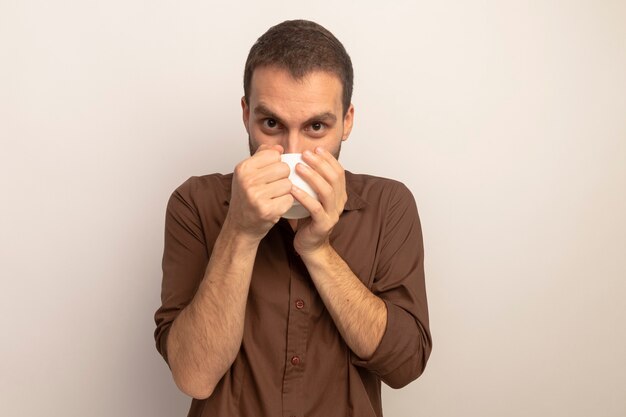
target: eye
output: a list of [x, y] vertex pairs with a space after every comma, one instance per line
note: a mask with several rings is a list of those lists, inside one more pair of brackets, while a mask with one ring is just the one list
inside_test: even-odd
[[263, 120], [263, 125], [268, 128], [273, 129], [277, 127], [278, 126], [278, 122], [275, 119], [271, 118], [267, 118]]
[[326, 124], [322, 122], [312, 122], [305, 130], [310, 132], [320, 134], [324, 133], [327, 128]]
[[311, 127], [313, 131], [319, 131], [323, 129], [323, 124], [319, 122], [316, 122], [312, 124]]

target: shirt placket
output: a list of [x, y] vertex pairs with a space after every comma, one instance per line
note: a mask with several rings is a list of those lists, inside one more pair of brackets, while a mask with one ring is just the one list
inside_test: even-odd
[[296, 253], [292, 243], [288, 250], [290, 274], [290, 285], [287, 335], [286, 360], [282, 394], [283, 406], [283, 417], [303, 417], [304, 400], [303, 381], [307, 364], [306, 351], [308, 332], [308, 321], [311, 297], [311, 291], [310, 282], [306, 268]]

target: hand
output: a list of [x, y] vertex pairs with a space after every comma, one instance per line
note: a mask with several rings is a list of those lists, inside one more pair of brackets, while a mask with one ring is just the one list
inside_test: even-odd
[[243, 233], [253, 239], [260, 241], [280, 218], [292, 205], [294, 200], [290, 193], [292, 185], [288, 178], [290, 170], [288, 165], [282, 162], [280, 157], [284, 149], [279, 145], [261, 145], [253, 156], [239, 163], [235, 168], [232, 183], [230, 205], [225, 224], [234, 228], [236, 232]]
[[340, 216], [343, 211], [347, 198], [345, 178], [345, 171], [332, 154], [318, 146], [313, 153], [307, 150], [303, 154], [303, 159], [311, 168], [299, 163], [296, 167], [296, 171], [313, 189], [319, 197], [319, 202], [302, 190], [294, 186], [291, 193], [311, 214], [310, 218], [299, 221], [296, 235], [294, 241], [294, 248], [302, 257], [311, 254], [330, 245], [329, 237]]

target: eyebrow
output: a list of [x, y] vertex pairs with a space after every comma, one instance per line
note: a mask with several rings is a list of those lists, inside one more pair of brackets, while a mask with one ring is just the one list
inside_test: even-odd
[[[260, 115], [268, 117], [276, 120], [282, 124], [284, 124], [283, 119], [270, 109], [264, 104], [260, 103], [255, 107], [254, 112], [256, 115]], [[337, 118], [332, 112], [327, 111], [315, 115], [309, 118], [304, 124], [308, 124], [316, 121], [331, 122], [333, 123], [336, 122]]]

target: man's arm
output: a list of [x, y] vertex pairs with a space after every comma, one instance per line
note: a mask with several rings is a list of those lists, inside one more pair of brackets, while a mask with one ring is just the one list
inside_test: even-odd
[[235, 232], [229, 225], [225, 224], [216, 242], [203, 279], [193, 300], [179, 315], [172, 324], [167, 341], [167, 349], [170, 367], [175, 381], [180, 390], [192, 397], [202, 399], [209, 397], [219, 381], [231, 365], [238, 352], [242, 341], [246, 302], [258, 243]]
[[317, 149], [315, 155], [305, 154], [303, 158], [312, 168], [297, 166], [299, 173], [314, 189], [320, 198], [319, 203], [302, 191], [294, 187], [291, 194], [311, 212], [311, 219], [300, 222], [294, 243], [339, 331], [356, 356], [352, 358], [352, 363], [377, 374], [391, 387], [398, 388], [408, 384], [423, 372], [430, 353], [432, 344], [428, 323], [428, 314], [424, 282], [423, 244], [420, 224], [414, 200], [405, 186], [393, 187], [391, 193], [385, 197], [389, 202], [389, 209], [385, 216], [384, 234], [382, 238], [377, 271], [371, 289], [366, 288], [331, 246], [329, 236], [343, 209], [346, 199], [344, 170], [332, 155], [325, 151]]
[[326, 245], [313, 253], [306, 254], [301, 257], [324, 303], [343, 338], [352, 351], [360, 358], [365, 360], [370, 358], [379, 345], [385, 331], [387, 320], [387, 312], [385, 303], [370, 291], [352, 271], [331, 245]]
[[[192, 299], [177, 316], [166, 334], [164, 355], [167, 359], [177, 386], [185, 393], [196, 398], [208, 398], [236, 357], [242, 341], [246, 304], [253, 267], [259, 242], [280, 217], [293, 204], [293, 198], [289, 193], [292, 184], [288, 181], [289, 167], [280, 161], [281, 147], [261, 145], [254, 156], [240, 163], [234, 172], [228, 213], [213, 247], [204, 274]], [[188, 272], [179, 266], [196, 261], [205, 247], [199, 247], [188, 238], [189, 228], [193, 228], [195, 236], [199, 235], [200, 221], [195, 214], [189, 212], [190, 203], [176, 204], [178, 213], [172, 213], [171, 225], [176, 225], [176, 231], [166, 235], [166, 255], [175, 260], [168, 263], [168, 280], [167, 293], [172, 299], [167, 301], [166, 310], [177, 309], [181, 302], [179, 294], [184, 291], [190, 291]], [[178, 225], [182, 218], [189, 224]]]
[[333, 155], [318, 146], [314, 153], [306, 151], [302, 156], [311, 168], [299, 164], [297, 168], [299, 173], [315, 190], [319, 197], [319, 203], [294, 186], [292, 193], [311, 213], [311, 218], [299, 223], [294, 245], [306, 266], [318, 291], [344, 339], [353, 352], [361, 358], [368, 358], [376, 349], [382, 338], [386, 324], [386, 308], [385, 303], [365, 287], [331, 246], [329, 236], [343, 209], [347, 198], [345, 187], [345, 172]]

